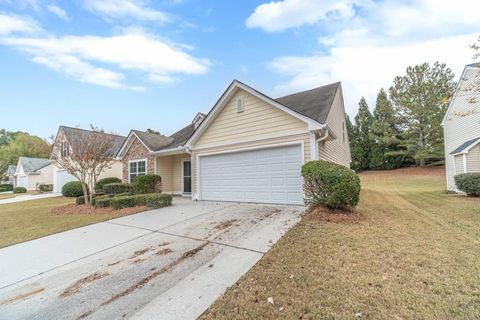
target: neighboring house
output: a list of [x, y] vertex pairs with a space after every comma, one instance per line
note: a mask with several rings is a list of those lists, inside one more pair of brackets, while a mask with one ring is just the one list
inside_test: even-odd
[[480, 63], [475, 63], [465, 67], [457, 86], [442, 123], [444, 130], [446, 174], [447, 190], [457, 190], [454, 180], [454, 176], [458, 174], [472, 172], [480, 172]]
[[16, 177], [15, 179], [16, 166], [14, 165], [9, 165], [7, 168], [7, 169], [4, 174], [4, 175], [6, 179], [5, 183], [12, 184], [15, 188], [16, 184]]
[[123, 181], [131, 181], [137, 175], [155, 173], [161, 175], [164, 192], [189, 196], [196, 200], [209, 200], [247, 202], [295, 204], [303, 204], [303, 195], [301, 167], [307, 161], [321, 159], [337, 163], [349, 167], [351, 160], [341, 85], [336, 83], [275, 99], [271, 98], [247, 85], [235, 80], [230, 85], [207, 115], [199, 113], [188, 126], [168, 137], [132, 130], [117, 156], [124, 164]]
[[52, 176], [53, 171], [53, 167], [49, 160], [45, 158], [40, 158], [20, 157], [17, 164], [15, 173], [16, 187], [23, 187], [29, 190], [38, 190], [40, 184], [52, 184], [53, 177]]
[[[63, 157], [67, 157], [74, 152], [71, 142], [77, 139], [88, 139], [89, 135], [93, 131], [64, 126], [60, 126], [52, 149], [52, 153], [50, 159], [53, 163], [53, 184], [55, 192], [60, 192], [64, 184], [71, 181], [76, 181], [76, 178], [58, 165], [55, 161], [55, 156]], [[125, 141], [125, 137], [121, 136], [104, 133], [102, 133], [113, 138], [112, 148], [111, 152], [113, 161], [111, 166], [103, 171], [99, 177], [99, 179], [107, 177], [115, 177], [122, 178], [122, 163], [114, 158], [118, 151]]]

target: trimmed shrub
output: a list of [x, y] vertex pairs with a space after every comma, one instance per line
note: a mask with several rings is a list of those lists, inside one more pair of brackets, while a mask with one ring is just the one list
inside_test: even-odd
[[320, 161], [310, 161], [302, 166], [302, 175], [304, 178], [305, 204], [322, 205], [332, 209], [339, 209], [349, 207], [354, 207], [358, 204], [361, 187], [358, 175], [352, 170], [346, 167], [326, 161], [318, 160]]
[[135, 177], [133, 184], [134, 186], [134, 192], [138, 194], [156, 193], [160, 193], [162, 191], [161, 188], [161, 180], [162, 182], [161, 176], [153, 174], [147, 174], [149, 175], [144, 175]]
[[105, 197], [107, 198], [95, 199], [95, 207], [99, 208], [103, 208], [111, 206], [110, 205], [110, 203], [113, 198], [109, 197]]
[[104, 178], [97, 181], [95, 185], [95, 191], [96, 193], [100, 193], [103, 192], [103, 186], [107, 184], [116, 183], [120, 183], [122, 182], [121, 179], [120, 179], [116, 177], [106, 177], [108, 178]]
[[114, 197], [110, 199], [110, 206], [115, 209], [119, 209], [133, 207], [137, 205], [141, 205], [141, 198], [136, 195], [128, 195], [130, 196], [126, 196]]
[[0, 189], [6, 189], [3, 191], [13, 191], [13, 187], [14, 188], [12, 184], [0, 184]]
[[480, 173], [464, 173], [462, 174], [456, 175], [454, 178], [457, 188], [463, 192], [465, 192], [468, 196], [472, 196], [476, 197], [480, 196]]
[[40, 184], [39, 187], [39, 191], [42, 192], [52, 192], [53, 190], [53, 184]]
[[170, 206], [172, 203], [173, 197], [169, 194], [146, 194], [145, 197], [145, 205], [150, 208], [155, 209]]
[[0, 187], [0, 192], [4, 192], [9, 191], [9, 189], [8, 191], [6, 187]]
[[83, 195], [82, 183], [79, 181], [73, 181], [66, 183], [62, 188], [62, 195], [68, 197], [78, 197], [82, 195]]
[[105, 184], [103, 187], [103, 192], [106, 194], [118, 194], [129, 193], [133, 193], [134, 187], [132, 184], [126, 183], [111, 183], [109, 184]]
[[13, 193], [26, 193], [27, 191], [27, 189], [23, 187], [17, 187], [13, 189]]

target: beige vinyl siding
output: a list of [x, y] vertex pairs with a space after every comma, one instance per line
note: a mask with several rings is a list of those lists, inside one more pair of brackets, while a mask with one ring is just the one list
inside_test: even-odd
[[37, 171], [40, 174], [30, 174], [28, 178], [28, 190], [38, 190], [38, 185], [43, 184], [53, 184], [53, 165], [49, 165]]
[[445, 118], [444, 127], [446, 167], [447, 188], [451, 190], [456, 189], [455, 184], [453, 179], [454, 175], [454, 166], [457, 161], [456, 157], [449, 155], [452, 151], [467, 141], [480, 136], [480, 91], [476, 86], [478, 83], [480, 74], [479, 69], [471, 68], [467, 67], [464, 78], [460, 79], [459, 87], [450, 106], [450, 110]]
[[467, 157], [467, 172], [480, 172], [480, 145], [477, 145], [472, 148], [469, 151], [466, 157]]
[[464, 173], [464, 163], [463, 154], [459, 155], [454, 156], [455, 174], [459, 174]]
[[109, 168], [105, 168], [100, 174], [98, 179], [101, 179], [109, 177], [115, 177], [121, 179], [122, 179], [122, 174], [123, 166], [122, 161], [116, 160], [115, 159]]
[[182, 164], [184, 159], [189, 159], [190, 155], [185, 153], [185, 154], [176, 155], [168, 156], [160, 156], [156, 158], [156, 173], [162, 177], [162, 182], [163, 192], [167, 193], [176, 194], [182, 194], [183, 190], [183, 169]]
[[343, 165], [350, 168], [351, 159], [350, 148], [347, 129], [346, 127], [344, 105], [341, 88], [337, 91], [331, 109], [327, 118], [326, 123], [336, 136], [336, 139], [324, 142], [320, 142], [318, 147], [319, 159], [328, 161]]
[[304, 153], [304, 162], [311, 161], [310, 137], [309, 132], [305, 133], [288, 136], [241, 143], [227, 145], [209, 148], [195, 149], [192, 154], [192, 192], [194, 196], [197, 196], [198, 163], [197, 159], [203, 155], [216, 153], [229, 152], [239, 152], [243, 150], [248, 150], [254, 148], [259, 148], [285, 144], [296, 143], [296, 142], [303, 143]]
[[[239, 89], [227, 103], [214, 120], [194, 145], [194, 149], [206, 148], [231, 144], [253, 141], [308, 132], [308, 127], [306, 123], [278, 109], [250, 94], [243, 90]], [[238, 98], [243, 98], [244, 102], [244, 111], [237, 114], [236, 103]]]

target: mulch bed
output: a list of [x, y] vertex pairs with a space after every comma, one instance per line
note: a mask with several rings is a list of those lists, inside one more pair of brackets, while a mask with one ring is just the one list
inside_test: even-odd
[[355, 209], [345, 210], [332, 210], [327, 208], [311, 206], [305, 213], [305, 219], [312, 221], [318, 221], [327, 223], [348, 224], [358, 224], [364, 220], [365, 220], [365, 216], [362, 213]]
[[149, 209], [145, 206], [138, 206], [130, 208], [118, 209], [119, 210], [108, 207], [106, 208], [96, 208], [92, 206], [88, 205], [84, 205], [68, 204], [68, 205], [57, 207], [52, 209], [52, 214], [57, 215], [96, 215], [111, 214], [120, 216], [132, 214], [142, 212]]

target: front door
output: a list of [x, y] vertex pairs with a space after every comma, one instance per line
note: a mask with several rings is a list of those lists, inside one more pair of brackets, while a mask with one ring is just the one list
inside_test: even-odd
[[188, 194], [192, 193], [191, 192], [191, 161], [189, 160], [184, 160], [183, 163], [183, 193]]

